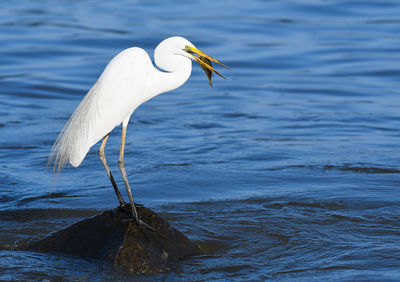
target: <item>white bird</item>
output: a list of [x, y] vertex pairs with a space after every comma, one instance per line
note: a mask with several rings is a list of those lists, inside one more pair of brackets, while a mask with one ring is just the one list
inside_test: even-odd
[[97, 81], [92, 87], [74, 112], [62, 130], [54, 144], [49, 159], [49, 163], [54, 162], [53, 171], [59, 173], [62, 167], [68, 163], [75, 167], [79, 166], [92, 146], [103, 138], [98, 154], [115, 191], [121, 206], [125, 204], [106, 161], [104, 150], [110, 133], [114, 128], [122, 123], [122, 134], [118, 164], [120, 169], [130, 202], [133, 220], [139, 225], [147, 225], [139, 219], [134, 203], [130, 187], [125, 169], [124, 154], [125, 141], [128, 122], [133, 112], [143, 103], [159, 94], [173, 90], [184, 84], [191, 75], [192, 67], [191, 59], [197, 61], [206, 72], [211, 86], [212, 71], [223, 77], [212, 67], [211, 60], [229, 69], [225, 65], [194, 47], [192, 43], [182, 37], [175, 36], [163, 40], [156, 48], [154, 54], [155, 64], [165, 72], [159, 70], [154, 67], [148, 54], [143, 49], [136, 47], [129, 48], [121, 52], [110, 61]]

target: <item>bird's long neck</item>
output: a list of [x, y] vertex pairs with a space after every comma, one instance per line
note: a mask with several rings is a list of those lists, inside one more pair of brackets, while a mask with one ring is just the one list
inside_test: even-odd
[[171, 60], [171, 64], [168, 68], [166, 72], [155, 69], [153, 73], [150, 78], [149, 84], [151, 85], [151, 91], [147, 91], [151, 97], [146, 97], [149, 99], [155, 96], [165, 92], [171, 91], [181, 86], [187, 81], [191, 74], [192, 68], [192, 64], [190, 59], [180, 56], [173, 56], [175, 60]]

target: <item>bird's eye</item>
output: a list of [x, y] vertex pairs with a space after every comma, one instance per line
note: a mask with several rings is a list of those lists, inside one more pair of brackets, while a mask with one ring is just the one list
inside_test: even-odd
[[192, 51], [190, 46], [189, 45], [185, 45], [184, 51], [185, 51], [190, 54], [193, 54], [193, 51]]

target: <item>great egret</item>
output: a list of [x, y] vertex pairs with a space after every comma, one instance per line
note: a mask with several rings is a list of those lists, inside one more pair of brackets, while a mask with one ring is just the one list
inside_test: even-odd
[[58, 174], [63, 166], [68, 162], [75, 167], [79, 166], [92, 146], [103, 138], [98, 154], [115, 191], [121, 206], [125, 204], [106, 161], [104, 150], [111, 131], [122, 123], [122, 135], [118, 162], [131, 206], [132, 218], [139, 225], [147, 225], [139, 219], [134, 203], [130, 187], [125, 169], [124, 154], [125, 141], [128, 123], [133, 111], [143, 103], [159, 94], [176, 89], [185, 83], [191, 74], [192, 68], [191, 60], [197, 61], [206, 72], [211, 86], [212, 71], [223, 77], [211, 66], [211, 60], [229, 69], [228, 67], [194, 47], [194, 45], [183, 37], [175, 36], [163, 40], [156, 48], [154, 54], [155, 63], [158, 67], [166, 72], [160, 71], [154, 67], [149, 56], [143, 49], [136, 47], [129, 48], [121, 52], [110, 61], [97, 81], [92, 87], [77, 108], [60, 133], [51, 151], [49, 162], [54, 162], [53, 170]]

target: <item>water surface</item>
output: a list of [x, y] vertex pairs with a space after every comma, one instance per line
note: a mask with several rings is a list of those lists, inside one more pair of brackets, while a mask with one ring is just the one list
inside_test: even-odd
[[[183, 261], [172, 273], [132, 278], [145, 280], [164, 279], [202, 280], [223, 279], [254, 280], [268, 279], [331, 280], [397, 280], [400, 276], [400, 180], [399, 175], [400, 79], [400, 3], [396, 1], [246, 1], [225, 1], [38, 1], [20, 0], [3, 3], [0, 15], [0, 263], [0, 280], [73, 279], [129, 279], [99, 263], [70, 257], [13, 251], [13, 245], [20, 240], [36, 238], [117, 205], [117, 200], [96, 153], [100, 144], [94, 146], [80, 167], [64, 169], [55, 186], [46, 165], [49, 152], [57, 134], [110, 59], [126, 47], [140, 46], [152, 55], [155, 47], [162, 39], [175, 35], [185, 36], [198, 47], [231, 67], [233, 71], [222, 71], [229, 81], [216, 78], [211, 89], [202, 70], [196, 66], [189, 81], [179, 89], [152, 99], [135, 111], [128, 128], [126, 155], [127, 172], [133, 186], [135, 199], [160, 213], [176, 227], [198, 243], [206, 254]], [[107, 148], [107, 157], [119, 184], [123, 188], [117, 166], [120, 132], [118, 127], [111, 136]]]

